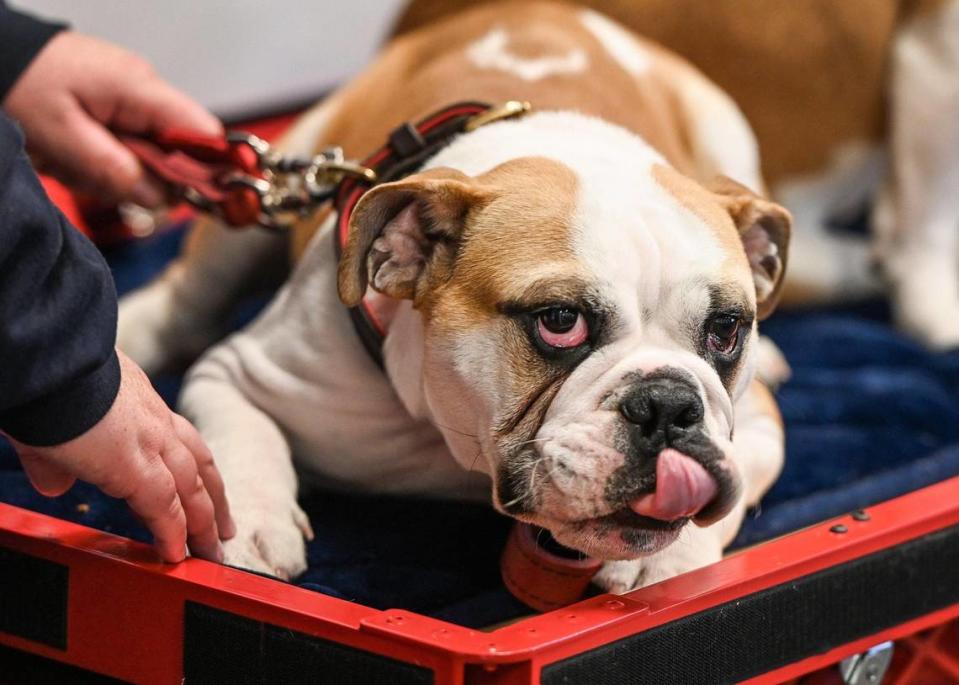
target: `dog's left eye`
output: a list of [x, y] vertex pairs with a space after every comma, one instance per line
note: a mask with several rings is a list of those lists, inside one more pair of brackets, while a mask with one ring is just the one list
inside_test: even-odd
[[741, 323], [740, 317], [724, 314], [719, 314], [710, 319], [707, 325], [707, 336], [706, 345], [710, 352], [726, 355], [733, 353], [739, 341], [739, 334]]
[[544, 343], [552, 348], [563, 349], [575, 348], [587, 341], [589, 331], [585, 316], [579, 311], [570, 307], [559, 306], [546, 309], [538, 313], [536, 319], [537, 334]]

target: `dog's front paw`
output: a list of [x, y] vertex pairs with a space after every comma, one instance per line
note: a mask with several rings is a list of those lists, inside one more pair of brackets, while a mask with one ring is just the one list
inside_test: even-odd
[[609, 561], [605, 563], [593, 578], [593, 583], [606, 592], [614, 594], [622, 594], [642, 586], [643, 566], [644, 559], [622, 561]]
[[234, 516], [238, 532], [233, 538], [224, 542], [224, 564], [289, 580], [303, 573], [307, 567], [307, 562], [305, 541], [313, 539], [313, 533], [306, 515], [296, 504], [292, 504], [290, 510], [278, 510], [264, 511], [250, 510]]

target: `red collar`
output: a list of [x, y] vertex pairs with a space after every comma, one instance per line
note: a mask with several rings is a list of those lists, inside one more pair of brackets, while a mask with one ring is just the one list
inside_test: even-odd
[[501, 579], [512, 595], [528, 606], [539, 611], [550, 611], [573, 603], [581, 599], [591, 583], [593, 577], [602, 567], [603, 562], [598, 559], [586, 557], [555, 542], [546, 530], [521, 522], [516, 522], [511, 531], [500, 560]]

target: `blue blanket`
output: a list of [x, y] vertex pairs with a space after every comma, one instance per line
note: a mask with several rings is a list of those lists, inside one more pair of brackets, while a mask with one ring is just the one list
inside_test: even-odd
[[[782, 477], [747, 520], [734, 545], [749, 545], [857, 508], [866, 506], [959, 474], [959, 353], [932, 354], [889, 328], [886, 308], [877, 303], [853, 309], [779, 313], [762, 327], [780, 346], [793, 366], [794, 376], [777, 394], [787, 427], [787, 461]], [[503, 590], [498, 574], [498, 558], [511, 522], [485, 506], [313, 493], [305, 496], [302, 503], [313, 523], [317, 538], [309, 545], [309, 570], [294, 582], [304, 587], [379, 608], [401, 607], [471, 626], [481, 626], [516, 616], [525, 610]], [[55, 500], [33, 492], [8, 445], [0, 445], [0, 500], [145, 541], [150, 537], [121, 503], [82, 483]], [[172, 232], [116, 250], [108, 255], [121, 294], [149, 279], [178, 251], [181, 233]], [[162, 376], [154, 381], [168, 402], [175, 400], [180, 379]]]

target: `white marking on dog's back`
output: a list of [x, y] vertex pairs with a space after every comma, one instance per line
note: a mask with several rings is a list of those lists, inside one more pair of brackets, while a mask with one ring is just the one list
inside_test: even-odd
[[580, 49], [572, 49], [563, 55], [551, 55], [533, 58], [519, 57], [508, 50], [508, 34], [502, 28], [494, 28], [484, 36], [467, 47], [466, 54], [474, 65], [480, 68], [504, 71], [527, 81], [536, 81], [554, 75], [580, 73], [584, 71], [588, 65], [588, 60], [584, 51]]
[[580, 21], [604, 47], [618, 64], [628, 72], [636, 76], [643, 75], [651, 69], [652, 60], [648, 52], [632, 34], [621, 26], [608, 18], [592, 10], [585, 10], [580, 15]]

